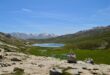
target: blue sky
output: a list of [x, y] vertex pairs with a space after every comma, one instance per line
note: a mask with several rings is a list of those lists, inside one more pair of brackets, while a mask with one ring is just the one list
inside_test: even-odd
[[0, 0], [0, 31], [3, 32], [17, 32], [34, 33], [49, 33], [62, 34], [66, 34], [73, 33], [78, 31], [87, 29], [98, 26], [105, 26], [110, 24], [110, 0]]

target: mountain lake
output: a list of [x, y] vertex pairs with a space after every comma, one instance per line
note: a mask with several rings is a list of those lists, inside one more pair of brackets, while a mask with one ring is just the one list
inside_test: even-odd
[[35, 46], [44, 47], [63, 47], [64, 45], [65, 44], [53, 43], [43, 43], [41, 44], [34, 44], [31, 46]]

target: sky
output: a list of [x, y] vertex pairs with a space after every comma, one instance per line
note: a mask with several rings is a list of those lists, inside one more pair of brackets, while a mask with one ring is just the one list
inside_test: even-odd
[[105, 26], [110, 25], [110, 0], [0, 0], [0, 32], [9, 32], [7, 33], [15, 32], [32, 33], [46, 33], [63, 34], [67, 34], [74, 33], [81, 30], [84, 30], [99, 26]]

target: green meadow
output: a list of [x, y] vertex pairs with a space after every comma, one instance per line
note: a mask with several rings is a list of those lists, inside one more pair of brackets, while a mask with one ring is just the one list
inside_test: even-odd
[[110, 64], [110, 50], [74, 50], [70, 49], [56, 48], [46, 48], [36, 47], [32, 47], [28, 49], [28, 53], [38, 56], [47, 56], [48, 58], [48, 56], [62, 59], [66, 59], [67, 57], [65, 56], [69, 53], [70, 53], [74, 52], [77, 56], [77, 60], [85, 60], [87, 58], [93, 58], [95, 62], [95, 63], [100, 64]]

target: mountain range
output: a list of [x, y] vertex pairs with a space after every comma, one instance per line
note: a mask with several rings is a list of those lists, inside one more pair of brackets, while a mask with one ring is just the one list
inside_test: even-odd
[[43, 39], [56, 37], [58, 36], [54, 34], [40, 33], [42, 34], [33, 34], [29, 33], [31, 34], [24, 33], [14, 32], [12, 33], [8, 33], [12, 36], [20, 39]]
[[[62, 43], [66, 44], [67, 49], [68, 48], [75, 49], [108, 49], [109, 48], [110, 50], [110, 25], [103, 27], [95, 27], [91, 29], [80, 31], [76, 33], [72, 34], [68, 34], [66, 35], [60, 36], [53, 38], [40, 40], [36, 40], [36, 42], [43, 43], [43, 42]], [[35, 41], [34, 39], [33, 41]]]
[[[47, 33], [43, 34], [45, 33], [41, 34], [34, 34], [18, 33], [8, 33], [10, 34], [2, 33], [1, 31], [0, 35], [0, 39], [1, 43], [7, 43], [13, 45], [19, 46], [20, 47], [27, 41], [34, 43], [49, 43], [47, 42], [52, 43], [63, 43], [65, 44], [65, 48], [76, 49], [110, 49], [110, 24], [109, 26], [101, 27], [95, 27], [91, 29], [85, 30], [80, 31], [76, 33], [70, 34], [59, 36], [58, 36], [54, 34], [45, 34]], [[24, 40], [25, 38], [25, 42]], [[45, 38], [47, 39], [44, 39]]]

